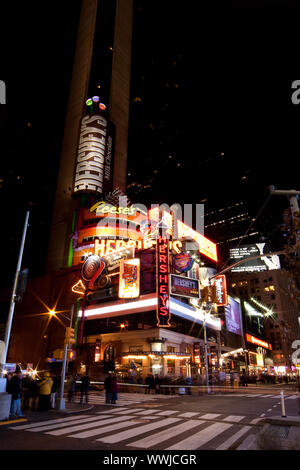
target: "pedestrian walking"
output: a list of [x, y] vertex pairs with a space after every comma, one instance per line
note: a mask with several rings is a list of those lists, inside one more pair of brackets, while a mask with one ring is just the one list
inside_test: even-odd
[[10, 380], [9, 387], [9, 392], [12, 396], [10, 412], [10, 418], [19, 417], [23, 417], [21, 409], [22, 386], [22, 377], [21, 370], [17, 369], [15, 373]]
[[192, 391], [191, 387], [192, 383], [192, 377], [188, 376], [187, 376], [185, 380], [186, 382], [187, 387], [186, 388], [187, 395], [192, 395]]
[[112, 392], [111, 400], [111, 404], [116, 404], [117, 398], [118, 400], [118, 395], [119, 387], [116, 376], [114, 374], [111, 379], [111, 394]]
[[112, 374], [110, 371], [105, 379], [104, 384], [105, 391], [105, 395], [106, 401], [105, 399], [106, 404], [110, 404], [112, 400]]
[[83, 401], [83, 396], [85, 396], [85, 400], [87, 404], [88, 402], [88, 394], [89, 390], [90, 380], [88, 375], [83, 375], [81, 379], [80, 392], [80, 402], [82, 405]]
[[159, 375], [155, 375], [154, 380], [155, 395], [156, 394], [160, 394], [161, 379]]
[[67, 387], [68, 398], [68, 402], [73, 402], [74, 398], [74, 395], [76, 391], [76, 381], [75, 379], [72, 375], [68, 377], [67, 382]]
[[50, 409], [51, 403], [50, 404], [51, 396], [51, 391], [53, 383], [53, 381], [51, 377], [50, 376], [49, 372], [45, 372], [43, 380], [38, 384], [39, 388], [39, 394], [38, 411], [47, 411]]
[[155, 384], [153, 374], [151, 373], [149, 373], [146, 378], [145, 381], [145, 385], [147, 385], [147, 387], [145, 391], [146, 394], [149, 394], [153, 392], [155, 388]]
[[60, 376], [59, 378], [56, 374], [52, 374], [52, 380], [53, 382], [51, 390], [51, 408], [54, 409], [55, 407], [56, 400], [57, 396], [57, 394], [60, 384]]

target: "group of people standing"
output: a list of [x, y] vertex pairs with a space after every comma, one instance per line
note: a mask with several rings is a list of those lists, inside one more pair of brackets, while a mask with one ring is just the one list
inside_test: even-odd
[[23, 377], [20, 368], [16, 368], [14, 373], [8, 373], [6, 377], [7, 381], [6, 389], [7, 393], [11, 394], [11, 400], [10, 417], [23, 417], [22, 410], [45, 411], [55, 407], [55, 402], [59, 386], [60, 386], [60, 377], [53, 373], [51, 378], [49, 371], [44, 373], [42, 379], [26, 375]]
[[88, 403], [88, 395], [90, 383], [90, 379], [88, 375], [83, 375], [80, 379], [80, 376], [76, 375], [77, 376], [70, 375], [67, 377], [66, 384], [66, 388], [68, 399], [68, 403], [73, 402], [76, 395], [77, 389], [76, 383], [80, 381], [80, 402], [82, 405], [83, 401], [84, 396], [85, 398], [85, 402]]

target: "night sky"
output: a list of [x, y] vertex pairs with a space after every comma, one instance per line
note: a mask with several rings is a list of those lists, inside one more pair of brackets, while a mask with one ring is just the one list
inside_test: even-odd
[[[128, 151], [128, 195], [132, 202], [198, 203], [204, 200], [206, 211], [233, 201], [248, 200], [256, 214], [268, 196], [268, 186], [272, 184], [281, 189], [300, 189], [298, 167], [300, 143], [300, 107], [291, 103], [291, 83], [299, 77], [300, 11], [299, 1], [231, 1], [215, 2], [139, 0], [135, 2], [129, 146]], [[26, 211], [31, 210], [31, 222], [27, 237], [23, 267], [29, 267], [32, 275], [43, 274], [48, 237], [71, 73], [80, 2], [65, 0], [61, 2], [19, 2], [1, 7], [0, 48], [1, 52], [0, 77], [7, 84], [7, 106], [0, 106], [0, 199], [2, 219], [1, 246], [4, 253], [2, 279], [4, 286], [12, 283]], [[279, 218], [286, 203], [284, 199], [271, 200], [265, 210], [277, 213]]]

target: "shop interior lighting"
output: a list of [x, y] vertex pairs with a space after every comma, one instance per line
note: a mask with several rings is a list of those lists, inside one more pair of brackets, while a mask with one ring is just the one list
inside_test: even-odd
[[169, 355], [163, 355], [164, 358], [174, 360], [178, 359], [180, 360], [187, 359], [191, 359], [191, 356], [185, 356]]
[[145, 359], [148, 357], [145, 355], [128, 355], [123, 357], [126, 359]]

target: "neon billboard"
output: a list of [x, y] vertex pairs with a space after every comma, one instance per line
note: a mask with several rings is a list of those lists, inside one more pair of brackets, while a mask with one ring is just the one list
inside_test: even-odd
[[169, 294], [169, 242], [167, 238], [159, 237], [157, 241], [157, 247], [156, 245], [157, 255], [157, 326], [162, 327], [170, 327], [170, 317]]

